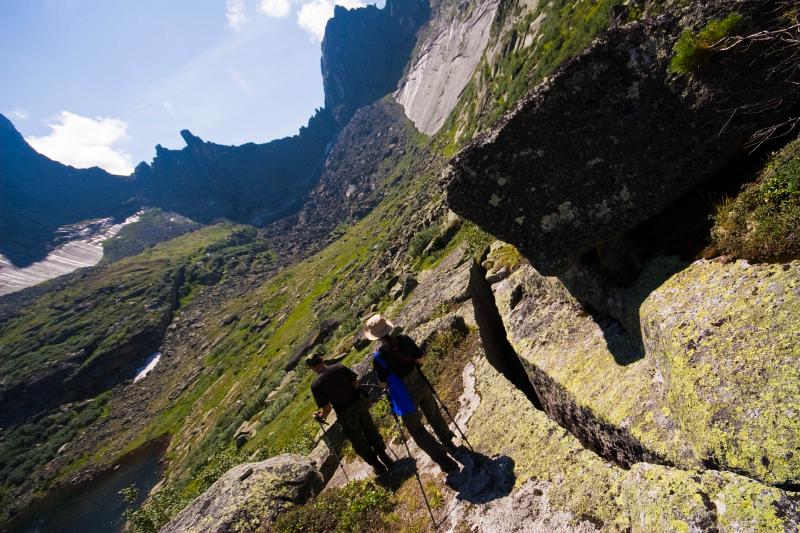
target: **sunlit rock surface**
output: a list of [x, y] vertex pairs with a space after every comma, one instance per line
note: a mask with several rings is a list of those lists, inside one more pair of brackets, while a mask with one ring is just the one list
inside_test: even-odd
[[666, 280], [646, 298], [639, 309], [645, 350], [643, 354], [620, 324], [606, 316], [589, 314], [566, 290], [557, 278], [543, 277], [527, 264], [494, 287], [497, 301], [509, 338], [549, 414], [604, 456], [626, 465], [642, 461], [679, 465], [686, 468], [710, 467], [741, 473], [765, 483], [785, 487], [796, 487], [800, 470], [800, 377], [797, 362], [800, 358], [800, 269], [796, 262], [785, 265], [748, 265], [743, 262], [698, 261]]
[[408, 72], [401, 81], [399, 89], [394, 94], [397, 101], [404, 107], [406, 114], [419, 130], [427, 134], [435, 134], [443, 124], [456, 104], [481, 58], [489, 38], [490, 30], [499, 1], [494, 0], [467, 6], [455, 6], [448, 11], [447, 16], [434, 17], [427, 28], [425, 40], [419, 45]]
[[191, 532], [216, 533], [239, 531], [257, 531], [260, 526], [265, 527], [280, 514], [293, 506], [304, 502], [319, 491], [322, 485], [322, 477], [308, 458], [296, 455], [281, 455], [261, 462], [240, 464], [222, 475], [218, 480], [161, 530], [162, 533], [187, 533]]

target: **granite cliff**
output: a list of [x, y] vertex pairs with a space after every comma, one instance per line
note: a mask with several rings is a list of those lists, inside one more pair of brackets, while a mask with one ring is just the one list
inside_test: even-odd
[[415, 43], [417, 30], [428, 19], [429, 11], [427, 0], [388, 0], [383, 8], [379, 9], [373, 5], [362, 8], [349, 10], [340, 6], [335, 6], [334, 17], [328, 21], [322, 45], [321, 65], [325, 95], [325, 107], [340, 125], [344, 126], [358, 108], [377, 100], [395, 89]]
[[423, 29], [408, 68], [394, 95], [418, 130], [430, 135], [438, 131], [456, 105], [482, 57], [489, 38], [489, 33], [499, 2], [482, 2], [474, 6], [467, 3], [444, 4], [436, 17], [431, 19]]

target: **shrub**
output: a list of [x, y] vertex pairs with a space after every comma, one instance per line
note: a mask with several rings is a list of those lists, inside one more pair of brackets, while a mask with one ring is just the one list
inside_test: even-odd
[[706, 26], [696, 33], [688, 29], [683, 32], [674, 46], [673, 50], [674, 54], [669, 67], [670, 72], [682, 75], [688, 74], [708, 63], [714, 45], [724, 38], [731, 35], [741, 28], [744, 22], [744, 17], [739, 13], [733, 12], [724, 18], [711, 20]]
[[166, 488], [151, 495], [140, 508], [135, 508], [139, 495], [138, 491], [134, 485], [122, 490], [121, 495], [130, 506], [124, 514], [127, 521], [127, 529], [133, 533], [156, 533], [184, 508], [191, 502], [191, 498], [181, 493], [176, 488]]
[[391, 493], [373, 481], [355, 481], [343, 487], [327, 490], [311, 501], [302, 506], [296, 507], [278, 518], [274, 530], [284, 533], [302, 532], [306, 533], [335, 531], [342, 532], [378, 531], [388, 529], [390, 514], [395, 505]]
[[408, 255], [412, 258], [416, 258], [420, 256], [427, 246], [437, 235], [437, 228], [433, 227], [428, 227], [417, 232], [411, 239], [409, 244]]
[[470, 221], [465, 221], [461, 230], [462, 238], [467, 246], [467, 253], [476, 259], [480, 258], [486, 249], [495, 239], [494, 237]]
[[733, 256], [758, 261], [773, 261], [790, 260], [800, 257], [800, 138], [790, 143], [780, 151], [773, 155], [757, 181], [745, 187], [735, 199], [726, 201], [717, 210], [712, 235], [719, 251]]
[[389, 402], [384, 399], [380, 399], [372, 404], [370, 411], [372, 417], [379, 430], [384, 437], [387, 443], [397, 442], [401, 436], [396, 422], [391, 410]]

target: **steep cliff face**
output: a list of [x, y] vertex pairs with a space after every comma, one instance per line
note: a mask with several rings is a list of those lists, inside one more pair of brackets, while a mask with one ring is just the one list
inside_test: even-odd
[[6, 256], [17, 266], [25, 266], [44, 257], [47, 252], [47, 244], [52, 241], [55, 230], [61, 226], [88, 219], [129, 214], [136, 210], [133, 206], [125, 207], [124, 203], [133, 196], [133, 186], [130, 180], [120, 176], [114, 176], [98, 168], [80, 170], [51, 160], [33, 150], [5, 116], [0, 115], [0, 229], [0, 253]]
[[470, 2], [442, 6], [422, 31], [423, 40], [417, 45], [408, 70], [394, 95], [397, 101], [404, 107], [406, 114], [420, 131], [430, 135], [437, 132], [450, 114], [470, 79], [484, 52], [499, 1], [492, 0], [487, 2]]
[[336, 5], [333, 18], [328, 21], [322, 47], [322, 58], [321, 62], [325, 97], [325, 108], [330, 111], [337, 123], [344, 126], [357, 109], [382, 97], [395, 89], [414, 45], [417, 29], [427, 20], [429, 9], [427, 0], [388, 0], [383, 8], [379, 9], [373, 5], [351, 10]]

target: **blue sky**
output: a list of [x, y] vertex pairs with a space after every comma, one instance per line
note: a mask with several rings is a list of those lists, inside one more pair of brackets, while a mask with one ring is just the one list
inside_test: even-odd
[[[173, 149], [184, 146], [178, 132], [186, 127], [201, 138], [222, 144], [260, 143], [295, 133], [324, 101], [320, 68], [320, 41], [325, 22], [333, 10], [333, 0], [3, 0], [0, 4], [0, 110], [37, 150], [52, 158], [80, 168], [97, 165], [117, 173], [127, 173], [138, 161], [151, 161], [156, 143]], [[365, 0], [334, 0], [349, 8], [364, 4]]]

